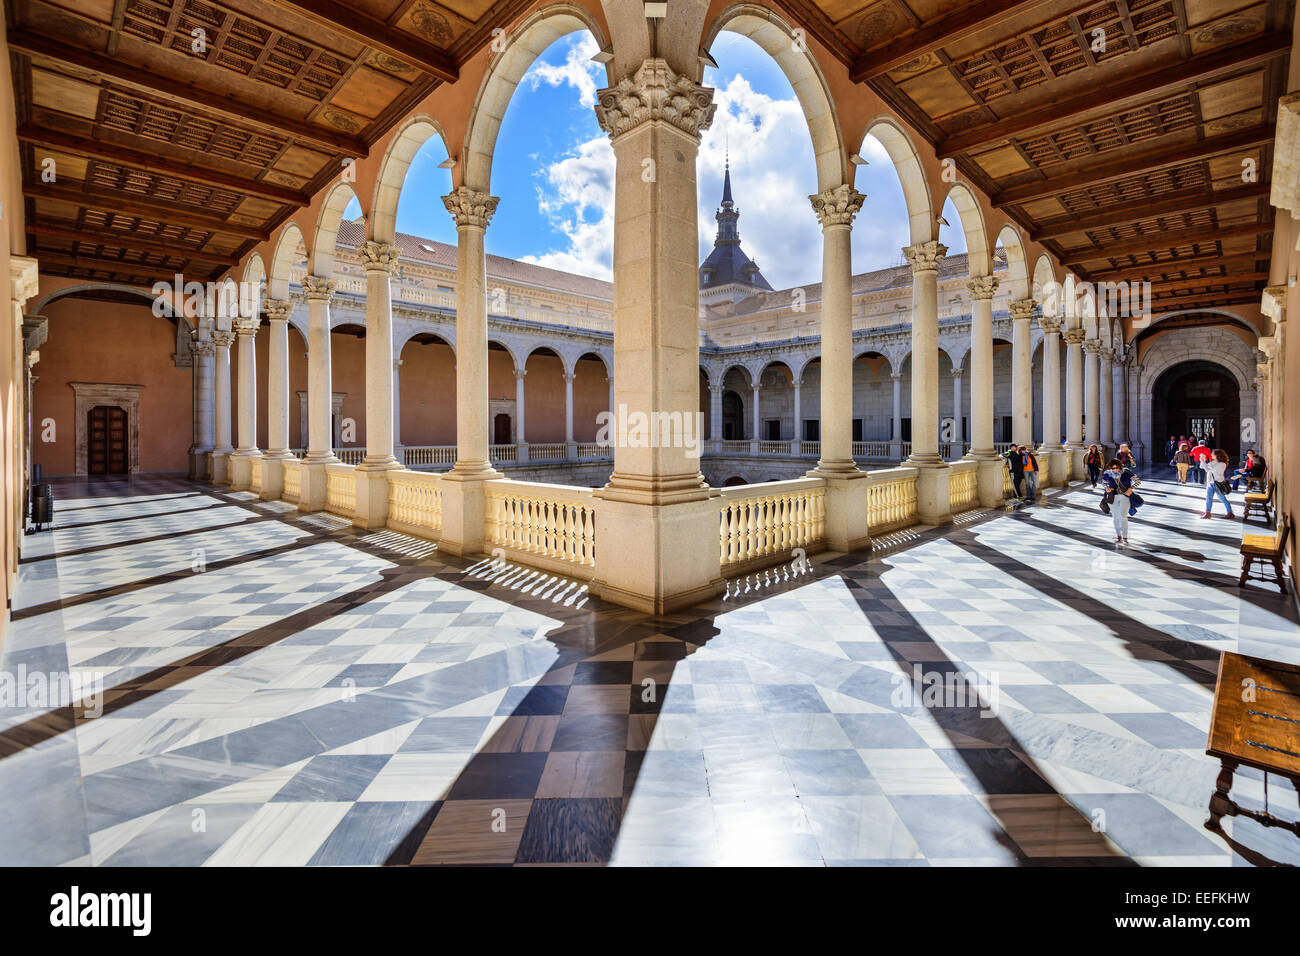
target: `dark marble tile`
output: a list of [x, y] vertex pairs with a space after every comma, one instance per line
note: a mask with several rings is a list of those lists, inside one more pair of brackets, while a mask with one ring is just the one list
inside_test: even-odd
[[534, 800], [516, 856], [516, 863], [606, 863], [611, 858], [622, 818], [622, 800], [618, 798], [568, 798]]

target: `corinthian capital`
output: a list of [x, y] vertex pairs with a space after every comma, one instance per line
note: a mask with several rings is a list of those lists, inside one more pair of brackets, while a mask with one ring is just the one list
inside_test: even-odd
[[649, 58], [630, 76], [625, 77], [614, 86], [597, 91], [596, 115], [600, 126], [614, 139], [650, 120], [664, 122], [697, 139], [711, 124], [717, 106], [712, 103], [714, 91], [674, 72], [664, 59]]
[[1044, 333], [1049, 335], [1058, 334], [1061, 330], [1063, 326], [1063, 319], [1058, 316], [1044, 314], [1039, 317], [1039, 324]]
[[1086, 331], [1081, 328], [1067, 329], [1063, 332], [1063, 337], [1068, 345], [1078, 345], [1084, 342], [1086, 335]]
[[458, 227], [476, 227], [485, 229], [494, 213], [499, 201], [498, 197], [491, 196], [484, 192], [462, 185], [446, 196], [442, 197], [445, 207]]
[[215, 345], [211, 339], [199, 339], [195, 338], [192, 342], [191, 347], [191, 351], [194, 355], [203, 356], [211, 356], [215, 354]]
[[1012, 301], [1008, 305], [1009, 311], [1012, 319], [1016, 321], [1028, 321], [1032, 319], [1036, 304], [1032, 298], [1026, 298]]
[[302, 277], [302, 287], [305, 297], [309, 300], [328, 300], [337, 287], [337, 280], [308, 274]]
[[365, 271], [380, 271], [391, 273], [396, 265], [400, 255], [401, 249], [397, 245], [372, 240], [368, 240], [361, 245], [359, 249]]
[[1082, 344], [1084, 352], [1088, 354], [1100, 354], [1101, 350], [1100, 342], [1096, 339], [1085, 339]]
[[256, 316], [236, 318], [233, 322], [233, 329], [236, 334], [241, 336], [248, 335], [254, 335], [259, 328], [261, 323], [260, 318]]
[[866, 197], [848, 184], [843, 184], [809, 196], [813, 208], [823, 228], [836, 225], [851, 225], [856, 215], [860, 210]]
[[217, 329], [212, 332], [212, 340], [216, 347], [221, 348], [228, 348], [233, 342], [235, 337], [235, 333], [231, 331], [221, 330]]
[[284, 300], [267, 299], [264, 304], [263, 309], [263, 313], [269, 321], [287, 321], [291, 315], [293, 310], [293, 306], [292, 302]]
[[992, 299], [995, 294], [999, 284], [999, 279], [992, 275], [970, 277], [966, 283], [968, 291], [973, 299], [980, 300]]
[[903, 253], [912, 267], [914, 273], [929, 271], [937, 271], [941, 261], [948, 251], [945, 245], [937, 241], [931, 241], [902, 248]]

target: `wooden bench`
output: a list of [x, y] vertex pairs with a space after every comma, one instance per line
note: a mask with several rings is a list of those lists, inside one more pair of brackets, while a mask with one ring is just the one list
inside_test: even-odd
[[1240, 765], [1287, 777], [1300, 792], [1300, 667], [1282, 663], [1224, 652], [1220, 658], [1206, 754], [1221, 759], [1221, 768], [1209, 806], [1210, 818], [1205, 825], [1208, 829], [1222, 832], [1220, 820], [1223, 816], [1246, 816], [1266, 826], [1275, 826], [1290, 830], [1300, 837], [1300, 823], [1281, 820], [1266, 812], [1243, 809], [1229, 797], [1234, 772]]
[[1251, 482], [1258, 482], [1262, 479], [1247, 479], [1247, 490], [1244, 497], [1244, 506], [1243, 521], [1249, 521], [1252, 510], [1257, 508], [1262, 512], [1265, 522], [1271, 521], [1273, 516], [1273, 505], [1272, 501], [1276, 485], [1275, 481], [1268, 481], [1264, 491], [1251, 491]]
[[[1282, 563], [1290, 528], [1288, 517], [1284, 514], [1281, 519], [1281, 530], [1275, 534], [1244, 534], [1240, 547], [1242, 558], [1242, 571], [1238, 587], [1245, 586], [1254, 564], [1272, 565], [1276, 583], [1282, 594], [1286, 594], [1286, 586]], [[1257, 580], [1266, 581], [1270, 580], [1261, 573]]]

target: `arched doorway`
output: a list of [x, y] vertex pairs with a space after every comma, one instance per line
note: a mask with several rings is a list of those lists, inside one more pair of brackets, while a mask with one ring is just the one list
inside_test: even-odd
[[1158, 449], [1157, 456], [1162, 455], [1169, 435], [1199, 435], [1212, 447], [1223, 448], [1234, 463], [1240, 459], [1240, 402], [1239, 385], [1234, 375], [1222, 365], [1204, 360], [1181, 362], [1166, 370], [1156, 381], [1152, 395], [1153, 406], [1151, 448]]
[[744, 440], [744, 402], [736, 392], [729, 389], [724, 392], [722, 399], [723, 439], [728, 441], [735, 440]]

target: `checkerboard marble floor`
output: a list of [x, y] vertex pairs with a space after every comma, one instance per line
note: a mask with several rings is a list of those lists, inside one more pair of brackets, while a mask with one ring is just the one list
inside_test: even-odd
[[[652, 618], [599, 602], [576, 583], [526, 569], [450, 558], [417, 538], [357, 531], [340, 520], [184, 481], [144, 480], [58, 486], [55, 531], [27, 538], [12, 622], [0, 651], [0, 670], [103, 680], [102, 716], [54, 700], [0, 708], [0, 863], [126, 865], [604, 864], [1201, 865], [1300, 864], [1300, 838], [1238, 818], [1225, 820], [1227, 839], [1203, 828], [1218, 763], [1204, 754], [1217, 654], [1226, 649], [1300, 664], [1300, 633], [1291, 601], [1267, 586], [1237, 590], [1239, 521], [1201, 520], [1198, 490], [1149, 479], [1128, 548], [1115, 546], [1095, 494], [1080, 485], [1016, 513], [967, 514], [947, 530], [922, 529], [880, 540], [873, 554], [821, 556], [806, 574], [785, 569], [730, 582], [726, 596], [673, 617]], [[1239, 771], [1233, 797], [1292, 821], [1300, 815], [1296, 792], [1281, 780]], [[948, 696], [926, 698], [936, 680]]]

